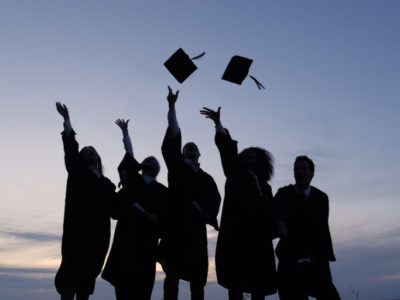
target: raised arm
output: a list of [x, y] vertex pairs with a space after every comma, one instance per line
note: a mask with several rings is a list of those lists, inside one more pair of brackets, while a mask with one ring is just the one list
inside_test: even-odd
[[183, 157], [181, 151], [181, 138], [180, 129], [177, 120], [175, 108], [175, 104], [177, 100], [179, 94], [179, 90], [174, 94], [171, 88], [168, 86], [169, 93], [168, 94], [167, 99], [169, 107], [168, 114], [168, 126], [162, 145], [162, 153], [167, 166], [169, 170], [176, 168], [182, 163], [184, 162]]
[[125, 151], [133, 157], [134, 157], [134, 155], [131, 140], [129, 134], [128, 127], [129, 119], [125, 121], [124, 119], [119, 119], [115, 122], [117, 126], [119, 126], [122, 132], [123, 136], [123, 142]]
[[58, 112], [63, 118], [64, 123], [63, 121], [64, 130], [68, 135], [70, 134], [72, 130], [72, 126], [70, 120], [69, 113], [68, 109], [66, 105], [59, 102], [56, 102], [56, 108]]
[[180, 129], [178, 124], [176, 115], [175, 104], [178, 98], [179, 93], [178, 89], [175, 94], [173, 92], [170, 86], [168, 86], [169, 94], [168, 92], [167, 100], [169, 105], [168, 118], [168, 125], [169, 133], [167, 137], [170, 139], [175, 138], [179, 133]]
[[204, 106], [200, 113], [214, 122], [216, 131], [215, 138], [215, 142], [219, 150], [222, 164], [225, 176], [228, 176], [234, 172], [238, 162], [238, 157], [237, 142], [232, 139], [227, 129], [223, 127], [220, 119], [220, 115], [221, 107], [219, 107], [217, 111], [215, 111]]
[[58, 112], [63, 118], [63, 122], [64, 130], [62, 133], [62, 137], [64, 149], [65, 157], [65, 163], [67, 171], [70, 172], [79, 166], [79, 146], [75, 138], [75, 133], [73, 129], [71, 123], [68, 109], [66, 105], [56, 101], [56, 108]]

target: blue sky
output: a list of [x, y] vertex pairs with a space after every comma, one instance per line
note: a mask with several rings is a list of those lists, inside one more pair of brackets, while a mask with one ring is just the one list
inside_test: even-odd
[[[271, 182], [274, 193], [279, 187], [293, 182], [292, 163], [298, 154], [307, 154], [317, 163], [313, 185], [325, 191], [330, 197], [330, 223], [337, 260], [332, 266], [334, 280], [344, 300], [353, 298], [349, 287], [360, 290], [360, 298], [370, 300], [400, 298], [400, 259], [399, 187], [400, 167], [398, 131], [400, 107], [398, 99], [400, 92], [400, 1], [72, 1], [4, 1], [0, 3], [0, 120], [2, 147], [0, 179], [0, 298], [24, 300], [39, 294], [43, 300], [57, 297], [51, 281], [59, 262], [66, 176], [60, 136], [62, 121], [55, 109], [55, 101], [67, 103], [80, 145], [94, 145], [101, 155], [105, 166], [105, 173], [114, 183], [118, 182], [117, 166], [124, 153], [119, 129], [113, 122], [118, 118], [129, 118], [134, 151], [138, 159], [154, 154], [163, 163], [159, 181], [166, 183], [166, 169], [161, 157], [160, 145], [166, 128], [167, 85], [180, 90], [177, 111], [184, 141], [195, 141], [200, 148], [202, 168], [214, 176], [222, 194], [224, 179], [217, 150], [213, 142], [214, 126], [198, 113], [202, 106], [214, 108], [222, 105], [222, 122], [239, 142], [240, 149], [250, 146], [261, 146], [272, 152], [275, 158], [276, 175]], [[180, 86], [164, 67], [165, 60], [180, 46], [192, 57], [206, 50], [206, 55], [195, 63], [199, 69]], [[250, 73], [267, 87], [260, 92], [249, 78], [240, 87], [219, 79], [233, 54], [254, 59]], [[214, 283], [215, 275], [211, 269], [207, 291], [208, 299], [221, 299], [225, 291]], [[99, 279], [94, 299], [109, 299], [113, 293], [111, 286]], [[209, 243], [212, 268], [216, 234], [210, 228]], [[156, 284], [153, 299], [160, 299], [160, 283]]]

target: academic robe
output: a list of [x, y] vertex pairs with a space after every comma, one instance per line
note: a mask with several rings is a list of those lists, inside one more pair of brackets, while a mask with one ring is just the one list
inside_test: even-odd
[[[196, 172], [190, 165], [185, 162], [181, 150], [181, 133], [171, 139], [168, 127], [162, 146], [162, 153], [168, 169], [168, 177], [169, 189], [171, 193], [171, 199], [169, 207], [169, 224], [167, 228], [166, 236], [161, 245], [165, 258], [165, 271], [177, 274], [181, 279], [198, 284], [205, 285], [207, 280], [208, 266], [207, 235], [206, 228], [206, 223], [216, 226], [217, 222], [216, 217], [218, 213], [221, 198], [215, 182], [212, 177], [201, 169]], [[193, 203], [194, 200], [203, 212], [200, 214]]]
[[71, 293], [80, 293], [93, 294], [96, 277], [100, 274], [109, 245], [110, 237], [110, 214], [111, 206], [115, 196], [115, 185], [107, 178], [103, 176], [98, 177], [91, 171], [86, 168], [79, 157], [79, 146], [75, 138], [74, 130], [68, 135], [64, 130], [62, 134], [65, 156], [65, 163], [68, 174], [65, 203], [62, 243], [61, 249], [62, 259], [60, 267], [55, 278], [55, 287], [60, 294]]
[[225, 193], [219, 234], [216, 247], [216, 271], [218, 283], [227, 289], [261, 295], [267, 295], [276, 293], [276, 270], [272, 240], [275, 228], [272, 210], [272, 193], [270, 185], [265, 181], [259, 180], [260, 192], [254, 177], [239, 162], [237, 146], [237, 142], [231, 139], [229, 132], [227, 135], [217, 132], [215, 137], [215, 141], [220, 153], [223, 168], [226, 178]]
[[[294, 185], [289, 185], [279, 189], [274, 198], [274, 203], [277, 213], [279, 219], [284, 222], [288, 232], [288, 238], [279, 241], [276, 251], [279, 261], [278, 269], [279, 287], [280, 292], [290, 292], [298, 289], [304, 290], [311, 296], [324, 298], [327, 294], [332, 299], [340, 299], [340, 298], [332, 282], [332, 278], [329, 265], [329, 261], [335, 261], [335, 259], [330, 231], [328, 222], [329, 210], [329, 203], [328, 196], [323, 192], [312, 186], [308, 198], [303, 194], [298, 193]], [[306, 258], [313, 258], [316, 263], [298, 263], [299, 259], [304, 259]]]
[[[147, 185], [142, 177], [139, 173], [140, 165], [128, 152], [119, 166], [119, 171], [125, 171], [127, 178], [127, 187], [120, 190], [113, 216], [113, 218], [118, 220], [115, 231], [112, 247], [106, 264], [102, 274], [102, 278], [108, 281], [116, 287], [130, 288], [136, 296], [142, 299], [150, 299], [155, 277], [158, 248], [158, 242], [162, 235], [162, 229], [166, 211], [166, 207], [168, 200], [168, 189], [163, 185], [155, 181]], [[154, 224], [147, 215], [132, 206], [135, 202], [142, 207], [150, 214], [157, 214], [160, 219], [160, 224]]]

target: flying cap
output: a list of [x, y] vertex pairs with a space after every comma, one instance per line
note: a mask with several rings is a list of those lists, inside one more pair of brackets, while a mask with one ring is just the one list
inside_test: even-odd
[[184, 52], [182, 48], [180, 48], [163, 64], [168, 70], [175, 78], [179, 83], [183, 83], [198, 67], [191, 61], [202, 57], [205, 53], [205, 52], [195, 57], [191, 58]]
[[[253, 61], [253, 60], [240, 56], [237, 55], [232, 57], [222, 77], [222, 79], [240, 85], [248, 75], [250, 67]], [[252, 76], [248, 76], [253, 80], [254, 80], [259, 90], [260, 88], [265, 89], [265, 87], [256, 79]]]

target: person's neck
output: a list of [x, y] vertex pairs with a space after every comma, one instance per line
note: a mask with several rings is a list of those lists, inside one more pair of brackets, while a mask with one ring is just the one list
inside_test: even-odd
[[309, 185], [300, 185], [296, 183], [295, 186], [298, 191], [304, 192], [311, 186]]
[[154, 175], [149, 173], [143, 172], [142, 171], [142, 176], [145, 176], [151, 178], [155, 180], [156, 178], [157, 177], [153, 176]]
[[196, 158], [186, 158], [186, 162], [187, 161], [194, 164], [199, 164], [198, 160], [200, 159]]
[[148, 184], [152, 182], [156, 182], [156, 177], [153, 176], [147, 173], [142, 173], [142, 177], [144, 180], [146, 184]]
[[198, 161], [198, 158], [191, 159], [187, 158], [185, 158], [186, 163], [190, 165], [196, 172], [200, 169], [200, 165]]
[[89, 165], [86, 167], [98, 177], [101, 177], [101, 173], [99, 169], [98, 169], [96, 165]]

